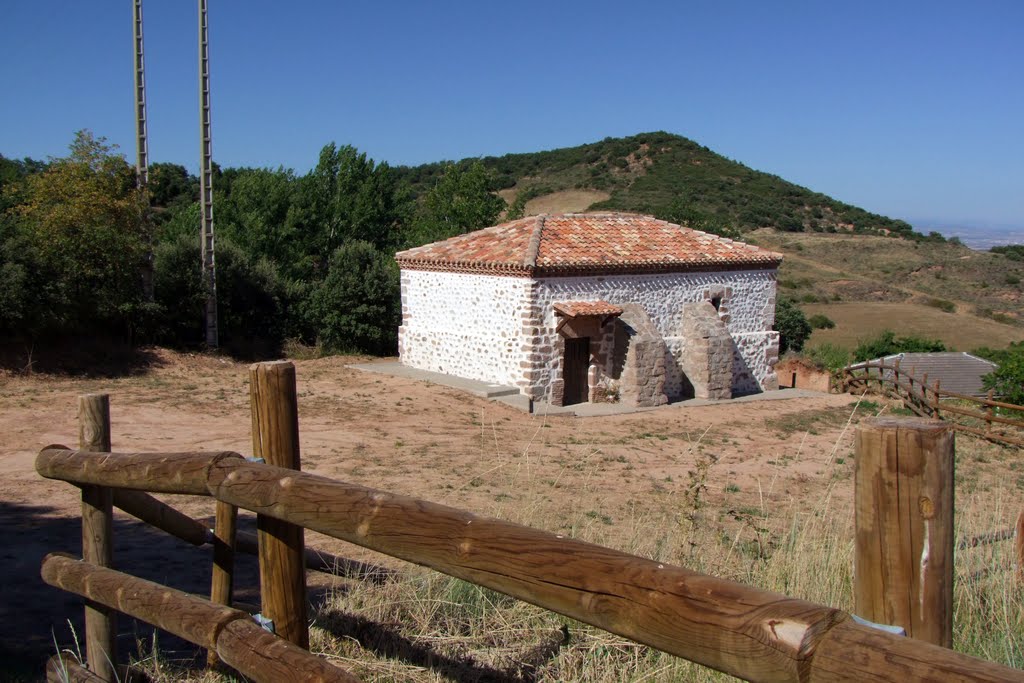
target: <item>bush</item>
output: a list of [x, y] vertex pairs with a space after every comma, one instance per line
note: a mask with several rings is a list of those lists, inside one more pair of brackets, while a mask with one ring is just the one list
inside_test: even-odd
[[953, 313], [956, 309], [956, 305], [950, 301], [942, 299], [930, 298], [925, 303], [929, 306], [933, 307], [948, 313]]
[[1017, 245], [994, 246], [990, 250], [991, 252], [1001, 254], [1011, 260], [1020, 261], [1024, 261], [1024, 245]]
[[790, 299], [780, 296], [777, 300], [775, 322], [773, 329], [780, 333], [780, 355], [789, 351], [800, 351], [812, 331], [809, 323], [803, 312]]
[[809, 349], [804, 352], [804, 356], [815, 366], [833, 371], [838, 370], [850, 364], [851, 354], [849, 350], [830, 344], [820, 344]]
[[811, 316], [808, 321], [812, 328], [813, 329], [831, 329], [835, 328], [835, 322], [823, 314], [816, 314]]
[[305, 305], [306, 318], [318, 328], [317, 340], [327, 351], [346, 352], [357, 351], [381, 355], [395, 353], [397, 349], [397, 328], [400, 322], [400, 288], [398, 267], [390, 255], [379, 251], [367, 242], [352, 241], [337, 249], [331, 257], [328, 275], [312, 292]]
[[916, 353], [943, 352], [948, 350], [940, 340], [931, 340], [913, 336], [897, 338], [892, 329], [881, 332], [876, 338], [861, 341], [853, 353], [854, 361], [859, 362], [901, 353]]
[[[249, 358], [276, 355], [284, 339], [286, 312], [285, 288], [272, 264], [265, 260], [253, 261], [229, 240], [219, 239], [216, 252], [217, 274], [218, 325], [220, 346], [232, 354]], [[154, 279], [156, 302], [165, 310], [156, 333], [160, 342], [177, 347], [200, 347], [204, 342], [205, 291], [201, 277], [200, 247], [197, 238], [183, 235], [172, 241], [158, 246], [155, 252]]]
[[984, 387], [994, 391], [1002, 400], [1019, 405], [1024, 405], [1024, 341], [1010, 345], [1007, 350], [997, 353], [993, 359], [999, 366], [993, 371], [982, 378]]

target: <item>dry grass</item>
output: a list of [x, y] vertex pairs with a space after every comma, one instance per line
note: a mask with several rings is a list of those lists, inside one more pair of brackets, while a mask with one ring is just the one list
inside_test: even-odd
[[865, 302], [822, 304], [805, 304], [800, 307], [807, 315], [824, 314], [836, 323], [836, 328], [815, 330], [808, 341], [808, 346], [829, 343], [848, 348], [854, 348], [859, 341], [873, 337], [885, 330], [898, 330], [901, 336], [913, 335], [943, 341], [949, 349], [967, 351], [982, 346], [997, 348], [1006, 347], [1009, 343], [1024, 339], [1024, 328], [1004, 324], [967, 314], [947, 313], [930, 306], [911, 303]]
[[987, 309], [1019, 319], [1024, 312], [1024, 300], [1020, 284], [1024, 271], [1024, 264], [999, 255], [946, 244], [923, 243], [880, 237], [807, 233], [780, 233], [762, 229], [751, 236], [756, 242], [783, 251], [787, 256], [779, 275], [802, 285], [801, 295], [812, 292], [832, 300], [838, 295], [844, 300], [898, 300], [893, 294], [920, 299], [930, 297], [952, 300], [967, 310]]
[[[608, 192], [592, 189], [573, 189], [552, 192], [532, 199], [526, 203], [525, 212], [526, 216], [548, 213], [561, 213], [584, 212], [593, 204], [607, 200], [611, 196]], [[519, 190], [518, 186], [501, 190], [497, 193], [510, 204], [514, 201]]]
[[[314, 611], [312, 649], [368, 681], [569, 681], [591, 683], [630, 681], [722, 681], [734, 679], [479, 587], [420, 568], [404, 565], [395, 580], [382, 584], [341, 582]], [[776, 481], [764, 482], [764, 489], [743, 499], [745, 505], [711, 502], [708, 485], [723, 465], [700, 442], [716, 438], [708, 432], [693, 444], [697, 457], [685, 481], [632, 507], [634, 512], [612, 526], [595, 514], [586, 482], [562, 490], [566, 499], [556, 502], [547, 497], [548, 485], [533, 478], [509, 474], [507, 484], [516, 483], [524, 504], [513, 507], [496, 504], [493, 515], [542, 528], [569, 529], [572, 536], [774, 591], [851, 611], [853, 531], [848, 499], [834, 494], [849, 485], [850, 464], [838, 459], [824, 475], [830, 483], [812, 501], [795, 495], [787, 506], [769, 503]], [[1024, 592], [1012, 573], [1012, 543], [1003, 542], [957, 552], [955, 649], [1024, 669]], [[961, 537], [1003, 528], [1013, 521], [1021, 496], [1020, 488], [1005, 476], [1020, 452], [961, 437], [958, 448], [957, 529]], [[775, 425], [780, 429], [800, 431], [843, 421], [833, 410], [810, 416], [806, 424]], [[148, 668], [161, 670], [157, 680], [176, 680], [185, 674], [147, 655]]]

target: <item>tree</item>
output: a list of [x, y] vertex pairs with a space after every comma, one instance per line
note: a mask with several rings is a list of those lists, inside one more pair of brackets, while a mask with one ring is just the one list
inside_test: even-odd
[[[230, 353], [246, 357], [266, 357], [278, 353], [284, 337], [287, 315], [286, 289], [272, 264], [265, 259], [253, 259], [228, 239], [223, 237], [217, 244], [217, 292], [219, 325], [222, 347]], [[205, 309], [205, 290], [201, 276], [200, 244], [197, 234], [179, 236], [174, 240], [160, 244], [155, 251], [155, 280], [157, 301], [165, 311], [156, 334], [161, 342], [180, 347], [200, 347], [204, 340], [202, 323]]]
[[0, 154], [0, 214], [22, 202], [21, 191], [24, 179], [28, 176], [43, 171], [46, 167], [46, 163], [27, 158], [20, 160], [9, 159]]
[[982, 378], [984, 387], [990, 390], [1007, 402], [1019, 405], [1024, 405], [1024, 346], [1019, 346], [1015, 352], [1008, 355], [997, 368]]
[[357, 351], [379, 354], [393, 354], [396, 350], [398, 326], [400, 322], [400, 285], [397, 265], [389, 254], [378, 250], [370, 243], [363, 241], [350, 241], [335, 251], [331, 258], [328, 275], [311, 293], [305, 305], [307, 316], [318, 330], [318, 339], [328, 351], [348, 352]]
[[351, 146], [336, 147], [332, 142], [321, 150], [317, 166], [299, 180], [291, 220], [302, 241], [301, 250], [304, 261], [301, 268], [303, 276], [323, 277], [328, 260], [335, 250], [349, 240], [360, 240], [373, 244], [378, 250], [393, 250], [402, 243], [402, 230], [410, 212], [408, 191], [386, 163], [377, 164]]
[[[215, 222], [217, 234], [227, 238], [254, 260], [265, 258], [286, 267], [298, 260], [301, 251], [294, 223], [290, 218], [297, 182], [292, 171], [281, 168], [275, 170], [246, 168], [232, 174], [229, 194], [218, 193], [214, 200]], [[198, 222], [195, 228], [198, 234]]]
[[775, 321], [773, 329], [780, 333], [780, 355], [790, 350], [798, 352], [802, 349], [812, 330], [804, 314], [795, 303], [787, 298], [781, 296], [777, 298]]
[[732, 239], [739, 239], [741, 235], [740, 231], [729, 225], [727, 221], [716, 216], [712, 216], [698, 209], [696, 203], [685, 196], [680, 194], [669, 207], [656, 213], [656, 217], [666, 221], [694, 229]]
[[130, 332], [137, 321], [133, 318], [145, 305], [142, 288], [142, 270], [147, 252], [148, 238], [143, 220], [145, 199], [135, 185], [135, 170], [102, 138], [84, 130], [75, 134], [68, 158], [53, 159], [45, 170], [26, 177], [20, 203], [12, 209], [25, 235], [38, 256], [39, 266], [52, 272], [62, 295], [51, 304], [58, 307], [53, 316], [73, 328], [109, 331], [111, 324], [123, 325], [122, 331]]
[[493, 192], [491, 175], [479, 159], [466, 168], [452, 164], [448, 165], [443, 175], [424, 197], [415, 220], [411, 242], [417, 245], [445, 239], [494, 224], [506, 207], [505, 201]]
[[994, 350], [989, 348], [976, 349], [971, 353], [991, 360], [998, 364], [997, 368], [982, 378], [984, 387], [993, 391], [1005, 401], [1019, 405], [1024, 405], [1024, 342], [1013, 342], [1005, 349]]

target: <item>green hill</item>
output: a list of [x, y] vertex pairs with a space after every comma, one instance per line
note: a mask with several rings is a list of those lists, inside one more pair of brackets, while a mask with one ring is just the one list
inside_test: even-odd
[[[906, 222], [874, 214], [726, 158], [685, 137], [657, 131], [556, 150], [482, 158], [484, 165], [495, 174], [495, 188], [513, 203], [517, 199], [523, 202], [570, 190], [594, 190], [608, 198], [583, 208], [620, 210], [650, 214], [712, 229], [736, 230], [741, 233], [767, 227], [786, 232], [842, 232], [919, 237]], [[399, 167], [398, 172], [419, 193], [433, 184], [450, 162], [441, 162], [412, 167]], [[476, 159], [465, 159], [456, 165], [468, 165]]]
[[[798, 302], [809, 313], [834, 313], [836, 329], [816, 332], [812, 340], [852, 345], [859, 339], [889, 327], [908, 334], [942, 338], [950, 347], [967, 350], [985, 342], [997, 347], [1024, 338], [1024, 299], [1020, 283], [1024, 280], [1024, 263], [1017, 252], [977, 252], [935, 233], [921, 235], [905, 222], [872, 213], [730, 160], [687, 138], [659, 131], [556, 150], [482, 158], [483, 164], [493, 173], [493, 188], [511, 205], [510, 211], [526, 213], [610, 209], [644, 213], [705, 230], [736, 237], [782, 252], [786, 257], [780, 272], [780, 293]], [[469, 166], [476, 158], [395, 169], [417, 195], [431, 188], [449, 164]]]

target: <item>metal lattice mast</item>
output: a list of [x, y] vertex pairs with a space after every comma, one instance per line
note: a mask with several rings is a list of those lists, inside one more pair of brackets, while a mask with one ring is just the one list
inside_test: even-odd
[[200, 182], [201, 196], [201, 242], [203, 278], [206, 291], [205, 322], [205, 333], [207, 348], [215, 348], [219, 346], [214, 245], [212, 160], [212, 143], [209, 68], [209, 52], [207, 6], [206, 0], [198, 0], [199, 14], [199, 64], [200, 88], [201, 157]]
[[147, 112], [145, 86], [145, 70], [143, 40], [142, 0], [134, 0], [133, 5], [134, 76], [135, 96], [136, 149], [137, 153], [136, 167], [137, 175], [137, 184], [139, 188], [145, 188], [148, 183], [148, 166], [149, 162], [148, 147]]
[[136, 181], [144, 203], [141, 227], [145, 236], [146, 254], [140, 269], [143, 292], [148, 301], [154, 301], [154, 283], [153, 270], [154, 266], [150, 208], [147, 188], [149, 167], [147, 109], [146, 102], [145, 66], [143, 38], [142, 0], [133, 0], [133, 69], [135, 92], [136, 158]]

